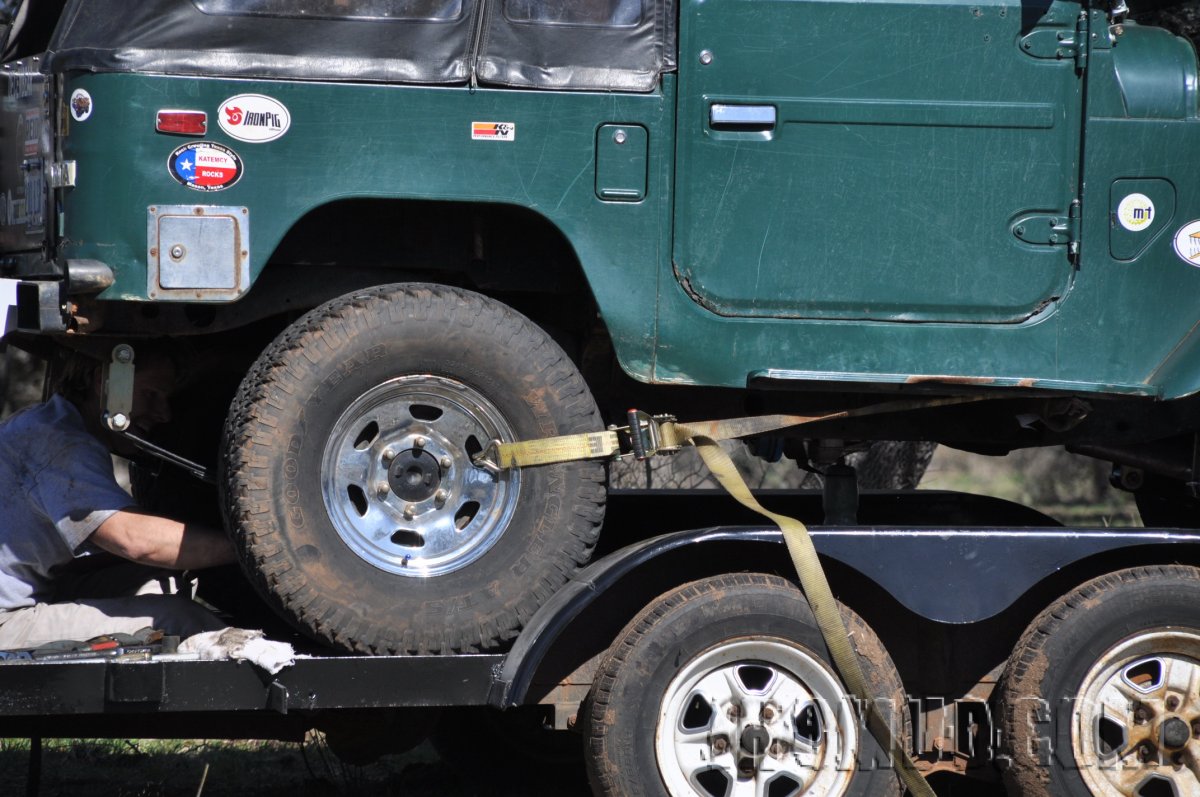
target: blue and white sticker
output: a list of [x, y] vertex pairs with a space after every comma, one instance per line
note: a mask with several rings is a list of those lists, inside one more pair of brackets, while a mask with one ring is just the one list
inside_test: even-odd
[[194, 190], [209, 192], [221, 191], [234, 185], [239, 181], [243, 173], [242, 161], [232, 149], [217, 143], [205, 141], [188, 142], [174, 150], [168, 160], [168, 171], [179, 183]]
[[1200, 267], [1200, 220], [1193, 220], [1180, 228], [1174, 236], [1174, 248], [1176, 253], [1184, 262], [1196, 267]]
[[282, 103], [269, 96], [257, 94], [245, 94], [232, 97], [222, 103], [218, 112], [219, 127], [229, 136], [240, 141], [251, 143], [264, 143], [277, 140], [288, 132], [291, 121], [290, 112]]

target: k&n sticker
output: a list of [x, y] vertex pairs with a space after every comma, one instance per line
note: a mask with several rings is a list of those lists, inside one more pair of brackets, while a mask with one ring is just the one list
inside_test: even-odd
[[472, 140], [515, 141], [515, 122], [472, 122]]

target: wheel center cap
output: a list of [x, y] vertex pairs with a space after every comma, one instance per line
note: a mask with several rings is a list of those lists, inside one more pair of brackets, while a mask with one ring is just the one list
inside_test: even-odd
[[391, 490], [400, 499], [410, 502], [419, 502], [431, 498], [439, 488], [441, 474], [437, 459], [427, 452], [417, 449], [411, 449], [402, 452], [395, 457], [388, 469], [388, 479]]
[[1163, 722], [1159, 730], [1160, 742], [1163, 747], [1177, 749], [1184, 747], [1191, 738], [1191, 728], [1185, 721], [1178, 717], [1171, 717]]
[[753, 756], [764, 756], [771, 742], [771, 734], [761, 725], [749, 725], [743, 731], [740, 738], [740, 744], [744, 752]]

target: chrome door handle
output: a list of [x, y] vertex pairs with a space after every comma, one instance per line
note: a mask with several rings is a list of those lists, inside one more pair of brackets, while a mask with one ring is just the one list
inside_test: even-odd
[[770, 105], [750, 105], [719, 103], [713, 103], [710, 107], [710, 125], [713, 129], [767, 131], [772, 130], [776, 127], [777, 115], [776, 107]]

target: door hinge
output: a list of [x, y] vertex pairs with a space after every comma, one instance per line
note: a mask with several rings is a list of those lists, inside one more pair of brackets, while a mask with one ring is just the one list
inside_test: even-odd
[[69, 160], [60, 162], [53, 162], [46, 164], [46, 180], [49, 188], [54, 189], [74, 187], [76, 183], [76, 161]]
[[1012, 231], [1017, 238], [1026, 243], [1059, 246], [1066, 246], [1069, 254], [1073, 257], [1078, 253], [1079, 245], [1080, 201], [1076, 199], [1071, 202], [1067, 215], [1041, 214], [1032, 214], [1021, 216], [1013, 222]]
[[1076, 69], [1081, 70], [1086, 69], [1088, 53], [1089, 21], [1087, 13], [1082, 13], [1077, 17], [1074, 29], [1052, 28], [1036, 28], [1020, 39], [1020, 49], [1032, 58], [1064, 60], [1068, 58], [1073, 59]]

